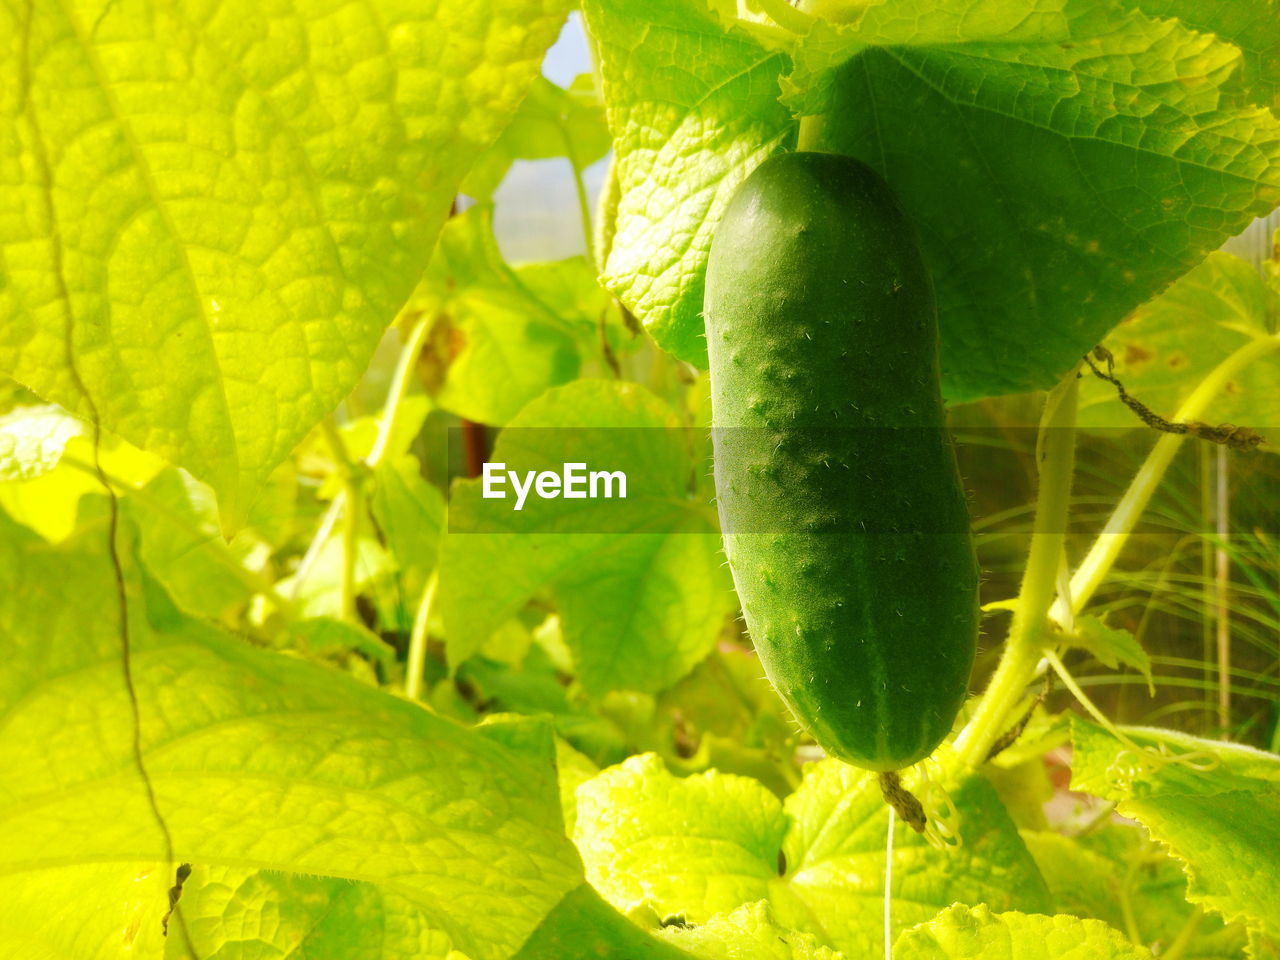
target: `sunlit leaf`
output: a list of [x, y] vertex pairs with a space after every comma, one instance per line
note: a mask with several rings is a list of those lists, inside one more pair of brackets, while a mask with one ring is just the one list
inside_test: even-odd
[[40, 394], [191, 471], [215, 489], [228, 522], [241, 521], [259, 483], [355, 385], [383, 332], [414, 287], [459, 183], [475, 157], [503, 131], [533, 81], [543, 52], [555, 38], [569, 5], [559, 0], [499, 0], [484, 4], [424, 4], [403, 0], [338, 5], [308, 0], [281, 7], [250, 0], [170, 3], [83, 1], [8, 5], [0, 10], [6, 54], [0, 61], [0, 368]]

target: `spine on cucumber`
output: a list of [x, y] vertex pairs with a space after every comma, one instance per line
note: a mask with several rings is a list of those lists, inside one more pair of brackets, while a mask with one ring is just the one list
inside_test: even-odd
[[800, 722], [830, 754], [877, 772], [902, 768], [930, 754], [948, 733], [963, 702], [976, 647], [978, 575], [964, 497], [939, 391], [936, 304], [915, 234], [887, 185], [874, 171], [850, 157], [791, 152], [768, 159], [739, 188], [714, 236], [707, 275], [705, 309], [711, 375], [716, 488], [725, 546], [747, 626], [769, 679]]

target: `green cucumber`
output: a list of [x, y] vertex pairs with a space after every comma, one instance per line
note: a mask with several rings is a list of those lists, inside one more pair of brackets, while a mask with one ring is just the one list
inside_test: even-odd
[[888, 186], [872, 169], [847, 156], [790, 152], [768, 159], [739, 187], [713, 237], [706, 281], [705, 311], [711, 375], [716, 489], [725, 547], [748, 630], [771, 682], [801, 724], [829, 754], [872, 771], [894, 771], [928, 756], [949, 732], [964, 701], [976, 648], [978, 575], [964, 494], [940, 396], [935, 303], [916, 236]]

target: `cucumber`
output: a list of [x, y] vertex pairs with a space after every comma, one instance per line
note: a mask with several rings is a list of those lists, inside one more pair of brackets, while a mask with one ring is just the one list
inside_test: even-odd
[[928, 756], [947, 735], [965, 698], [977, 640], [979, 578], [964, 495], [939, 391], [936, 304], [916, 236], [887, 184], [870, 168], [850, 157], [805, 152], [776, 155], [756, 169], [734, 195], [713, 238], [706, 280], [705, 309], [711, 378], [716, 490], [725, 548], [748, 630], [770, 681], [801, 724], [831, 756], [873, 771], [897, 770]]

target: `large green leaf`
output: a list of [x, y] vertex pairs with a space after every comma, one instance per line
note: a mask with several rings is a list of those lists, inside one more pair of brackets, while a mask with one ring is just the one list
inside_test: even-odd
[[[786, 145], [791, 123], [777, 112], [778, 76], [797, 111], [827, 110], [826, 146], [865, 159], [889, 180], [918, 229], [938, 294], [945, 396], [960, 401], [1048, 385], [1128, 313], [1280, 200], [1280, 122], [1255, 102], [1271, 103], [1271, 86], [1259, 70], [1243, 71], [1238, 48], [1172, 20], [1155, 20], [1100, 0], [1002, 4], [971, 0], [827, 5], [836, 24], [800, 16], [799, 34], [738, 24], [718, 34], [702, 0], [665, 0], [652, 28], [635, 23], [633, 8], [622, 0], [589, 0], [586, 17], [599, 45], [622, 193], [605, 280], [668, 350], [696, 363], [704, 359], [699, 312], [708, 243], [726, 197], [758, 161]], [[673, 98], [655, 90], [673, 60], [690, 63]]]
[[1118, 801], [1118, 812], [1142, 823], [1186, 867], [1189, 899], [1219, 913], [1228, 921], [1240, 920], [1271, 938], [1280, 938], [1280, 756], [1152, 728], [1122, 728], [1130, 743], [1151, 752], [1144, 757], [1097, 726], [1077, 718], [1073, 723], [1074, 764], [1072, 786]]
[[[647, 903], [662, 917], [674, 915], [696, 924], [755, 900], [767, 899], [779, 924], [815, 935], [820, 942], [854, 957], [873, 955], [878, 946], [883, 903], [887, 811], [875, 776], [830, 759], [809, 768], [802, 786], [782, 806], [762, 784], [751, 778], [711, 772], [678, 780], [667, 772], [656, 755], [634, 757], [579, 786], [574, 836], [590, 878], [613, 905], [628, 911]], [[929, 918], [953, 902], [992, 903], [1003, 909], [1048, 910], [1048, 894], [1040, 874], [990, 785], [973, 775], [947, 785], [959, 816], [960, 846], [938, 851], [900, 823], [895, 835], [893, 917], [896, 931]]]
[[652, 936], [613, 909], [590, 885], [583, 884], [567, 894], [533, 934], [513, 960], [565, 960], [570, 957], [624, 958], [629, 960], [687, 960], [690, 955]]
[[[181, 916], [199, 960], [276, 960], [283, 957], [359, 958], [365, 960], [448, 960], [455, 957], [449, 937], [430, 924], [426, 915], [409, 899], [374, 883], [339, 878], [307, 876], [225, 866], [196, 866], [184, 885], [180, 902]], [[176, 923], [172, 922], [166, 957], [170, 960], [191, 960], [177, 934]]]
[[705, 924], [685, 928], [677, 925], [665, 928], [661, 935], [670, 941], [708, 960], [844, 960], [844, 955], [819, 944], [812, 935], [798, 932], [778, 925], [764, 901], [742, 907], [730, 913], [714, 917]]
[[595, 697], [619, 688], [653, 693], [674, 683], [711, 651], [732, 601], [711, 509], [693, 493], [692, 475], [704, 468], [688, 450], [689, 432], [680, 428], [671, 409], [647, 391], [631, 383], [581, 380], [549, 391], [523, 409], [498, 438], [489, 462], [522, 473], [533, 470], [559, 472], [565, 462], [583, 462], [590, 470], [623, 471], [627, 478], [627, 498], [530, 500], [517, 513], [507, 485], [508, 499], [484, 499], [482, 479], [455, 483], [441, 566], [441, 602], [451, 660], [465, 658], [534, 596], [548, 590], [559, 609], [564, 638], [572, 652], [579, 681]]
[[958, 904], [942, 912], [937, 918], [905, 932], [898, 940], [893, 953], [896, 960], [1149, 960], [1151, 954], [1146, 948], [1132, 944], [1120, 932], [1099, 921], [1068, 916], [1030, 915], [1018, 912], [994, 913], [984, 905], [974, 907]]
[[[153, 796], [171, 838], [174, 858], [204, 867], [246, 867], [370, 884], [416, 909], [423, 923], [474, 960], [508, 958], [582, 876], [578, 858], [563, 832], [551, 735], [541, 724], [469, 732], [414, 705], [311, 663], [264, 652], [188, 618], [152, 582], [140, 581], [129, 538], [121, 539], [130, 612], [127, 649], [118, 616], [117, 583], [105, 551], [105, 523], [89, 523], [80, 536], [55, 549], [0, 514], [0, 637], [6, 666], [0, 685], [0, 878], [25, 878], [55, 867], [165, 860], [169, 852], [148, 800]], [[49, 906], [73, 917], [94, 905], [72, 897]], [[126, 661], [137, 700], [132, 702], [123, 679]], [[140, 778], [134, 739], [148, 777]], [[334, 951], [329, 960], [363, 955]]]
[[1136, 7], [1152, 17], [1177, 18], [1194, 30], [1215, 34], [1240, 48], [1243, 55], [1242, 84], [1254, 93], [1256, 102], [1269, 105], [1274, 109], [1280, 106], [1280, 7], [1275, 0], [1234, 0], [1230, 2], [1206, 3], [1201, 0], [1129, 0], [1129, 5]]
[[167, 908], [167, 891], [174, 883], [173, 871], [162, 863], [90, 863], [72, 866], [64, 865], [0, 876], [0, 952], [27, 960], [123, 960], [130, 958], [158, 960], [163, 954], [162, 918]]
[[309, 0], [278, 6], [247, 0], [180, 2], [71, 0], [0, 6], [0, 368], [42, 395], [185, 467], [217, 490], [225, 517], [238, 522], [264, 476], [354, 387], [385, 327], [412, 291], [456, 188], [475, 156], [498, 136], [522, 100], [568, 8], [566, 0], [497, 0], [484, 4], [425, 4], [411, 0], [375, 0], [337, 5]]
[[588, 880], [614, 905], [627, 911], [649, 903], [660, 918], [679, 917], [696, 924], [767, 896], [778, 875], [778, 856], [788, 824], [780, 801], [755, 779], [713, 771], [679, 780], [670, 775], [655, 754], [634, 756], [578, 787], [575, 840], [585, 862]]
[[1160, 851], [1140, 827], [1110, 823], [1087, 834], [1069, 837], [1049, 830], [1022, 833], [1049, 886], [1057, 912], [1102, 920], [1118, 929], [1128, 929], [1153, 952], [1165, 952], [1191, 923], [1195, 932], [1185, 945], [1186, 960], [1232, 960], [1239, 957], [1247, 939], [1243, 925], [1225, 924], [1219, 917], [1201, 913], [1186, 900], [1187, 882], [1177, 862]]
[[[829, 758], [810, 770], [801, 788], [787, 800], [786, 809], [793, 823], [784, 846], [789, 884], [825, 928], [832, 944], [852, 956], [867, 956], [877, 949], [883, 900], [887, 809], [875, 776]], [[895, 836], [893, 870], [894, 928], [898, 930], [926, 919], [952, 902], [985, 903], [997, 910], [1045, 911], [1049, 906], [1048, 892], [1040, 873], [992, 787], [979, 775], [967, 774], [943, 782], [958, 813], [959, 846], [939, 851], [899, 822]]]
[[614, 138], [614, 170], [620, 192], [614, 215], [614, 234], [607, 262], [602, 264], [603, 282], [637, 315], [661, 345], [681, 357], [705, 365], [702, 311], [703, 274], [714, 228], [736, 188], [765, 156], [795, 141], [789, 113], [778, 101], [777, 77], [788, 68], [786, 57], [761, 48], [751, 37], [738, 30], [727, 34], [698, 0], [585, 0], [582, 11], [599, 53], [607, 115]]

